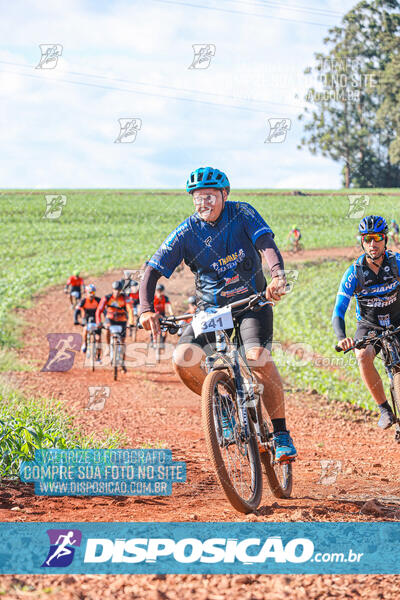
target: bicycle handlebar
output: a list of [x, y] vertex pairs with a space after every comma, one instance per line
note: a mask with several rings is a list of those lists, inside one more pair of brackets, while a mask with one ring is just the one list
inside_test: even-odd
[[344, 354], [352, 350], [356, 349], [360, 349], [365, 347], [371, 343], [375, 343], [380, 340], [384, 338], [389, 338], [393, 337], [396, 333], [400, 333], [400, 325], [394, 329], [388, 329], [383, 331], [382, 333], [371, 336], [372, 335], [367, 335], [355, 341], [354, 345], [344, 351], [339, 345], [335, 345], [336, 352], [343, 352]]
[[[224, 308], [229, 308], [233, 309], [241, 307], [247, 304], [244, 310], [250, 309], [253, 310], [262, 302], [261, 306], [270, 305], [274, 307], [275, 303], [266, 299], [265, 292], [259, 292], [259, 293], [234, 302], [225, 306]], [[195, 317], [193, 313], [187, 313], [180, 315], [174, 315], [160, 319], [160, 325], [170, 332], [172, 334], [177, 333], [180, 327], [179, 323], [177, 322]], [[143, 328], [139, 322], [138, 328]], [[213, 313], [210, 313], [210, 319], [211, 317]]]

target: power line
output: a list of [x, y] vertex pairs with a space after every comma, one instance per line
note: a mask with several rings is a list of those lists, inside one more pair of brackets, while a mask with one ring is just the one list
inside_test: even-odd
[[240, 11], [231, 9], [227, 9], [205, 5], [199, 5], [186, 2], [179, 2], [175, 0], [152, 0], [155, 2], [180, 6], [185, 6], [227, 13], [231, 14], [248, 15], [246, 16], [257, 17], [267, 19], [272, 19], [290, 22], [306, 24], [319, 26], [324, 27], [330, 27], [335, 26], [332, 24], [325, 24], [303, 20], [280, 17], [273, 15], [264, 15], [252, 13], [245, 11]]
[[[126, 83], [136, 85], [166, 89], [175, 92], [181, 92], [193, 94], [199, 93], [203, 95], [214, 96], [241, 102], [246, 101], [259, 104], [270, 104], [276, 106], [286, 106], [298, 109], [302, 108], [298, 105], [281, 102], [277, 102], [266, 100], [258, 100], [218, 93], [208, 92], [197, 90], [181, 88], [176, 87], [137, 81], [119, 78], [115, 78], [102, 75], [72, 71], [63, 71], [63, 73], [85, 77], [89, 77], [101, 79], [108, 81], [113, 81]], [[32, 69], [32, 65], [26, 65], [26, 64], [0, 60], [0, 64], [4, 64]], [[135, 90], [128, 90], [125, 88], [111, 87], [108, 89], [113, 89], [121, 91], [130, 91], [135, 92]], [[185, 98], [179, 97], [180, 100], [190, 100], [198, 102], [205, 102], [194, 98]], [[17, 71], [2, 71], [5, 72], [17, 73], [23, 76], [24, 74]], [[163, 97], [170, 98], [173, 96], [165, 95]], [[228, 104], [222, 104], [226, 106], [235, 106]], [[78, 84], [78, 81], [71, 81], [74, 83]], [[62, 81], [58, 76], [56, 79]], [[153, 96], [158, 94], [149, 94]], [[39, 75], [37, 78], [42, 79]], [[33, 77], [30, 73], [29, 77]]]
[[[52, 82], [67, 83], [89, 87], [135, 94], [151, 96], [157, 98], [161, 97], [174, 100], [202, 104], [211, 106], [229, 108], [267, 114], [272, 114], [270, 109], [266, 108], [260, 108], [244, 106], [240, 106], [232, 104], [214, 102], [193, 98], [187, 98], [162, 94], [116, 87], [103, 85], [80, 81], [66, 79], [57, 77], [51, 80]], [[42, 81], [45, 79], [38, 75], [0, 70], [0, 72], [18, 74], [23, 77], [26, 77]], [[301, 110], [301, 107], [296, 105], [287, 105], [283, 103], [277, 103], [270, 101], [266, 101], [264, 102], [280, 106], [290, 106]], [[277, 114], [281, 115], [283, 111], [279, 111]]]
[[328, 9], [324, 9], [308, 7], [304, 7], [297, 5], [288, 5], [281, 2], [277, 2], [270, 0], [260, 0], [253, 2], [248, 2], [244, 0], [225, 0], [225, 1], [233, 3], [235, 2], [252, 6], [259, 6], [279, 8], [290, 11], [303, 12], [308, 12], [315, 13], [318, 15], [324, 16], [339, 17], [343, 16], [343, 13], [337, 11], [333, 11]]

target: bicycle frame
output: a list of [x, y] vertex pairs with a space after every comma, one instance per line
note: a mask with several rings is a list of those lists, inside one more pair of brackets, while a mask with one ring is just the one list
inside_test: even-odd
[[[235, 381], [237, 396], [239, 407], [239, 419], [242, 430], [243, 441], [248, 442], [251, 433], [248, 416], [248, 407], [256, 409], [252, 417], [257, 437], [261, 444], [266, 443], [266, 436], [263, 430], [263, 425], [259, 419], [259, 412], [257, 409], [257, 405], [260, 399], [255, 397], [255, 393], [258, 388], [258, 383], [248, 364], [246, 356], [243, 350], [243, 344], [237, 319], [240, 314], [252, 306], [250, 301], [250, 306], [232, 315], [234, 324], [233, 332], [230, 337], [233, 342], [233, 346], [229, 352], [228, 349], [230, 340], [228, 334], [223, 330], [219, 330], [215, 331], [216, 343], [215, 352], [212, 356], [207, 356], [205, 361], [207, 373], [214, 369], [216, 370], [228, 368], [231, 372]], [[246, 390], [240, 359], [241, 359], [247, 372], [248, 382]], [[233, 308], [240, 307], [249, 300], [244, 301], [238, 301], [229, 305]], [[215, 366], [215, 362], [222, 358], [226, 365]], [[269, 302], [264, 300], [260, 307], [264, 305], [273, 303]]]
[[394, 372], [396, 369], [400, 370], [400, 343], [397, 337], [394, 337], [390, 340], [382, 339], [382, 352], [384, 359], [384, 365], [390, 384], [390, 390], [394, 414], [396, 418], [396, 425], [395, 440], [400, 443], [400, 414], [398, 414], [398, 408], [394, 397], [393, 388], [393, 380]]
[[[245, 354], [242, 350], [243, 345], [237, 320], [241, 313], [252, 309], [275, 304], [265, 299], [264, 291], [244, 299], [236, 301], [228, 305], [233, 310], [242, 308], [232, 315], [234, 323], [233, 334], [233, 348], [228, 352], [229, 340], [228, 334], [223, 330], [215, 330], [216, 343], [215, 352], [211, 355], [206, 357], [205, 364], [207, 373], [214, 369], [218, 370], [228, 368], [235, 380], [240, 411], [239, 416], [244, 441], [248, 441], [251, 432], [248, 417], [248, 406], [256, 408], [259, 399], [255, 400], [255, 392], [258, 388], [258, 384], [247, 362]], [[161, 331], [169, 331], [172, 335], [179, 330], [178, 321], [193, 317], [193, 314], [187, 314], [164, 318], [160, 322]], [[261, 444], [266, 444], [266, 437], [262, 430], [263, 426], [259, 421], [259, 412], [255, 410], [253, 421], [255, 426], [257, 436]], [[249, 380], [248, 390], [245, 389], [240, 362], [240, 357], [246, 368]], [[215, 362], [221, 358], [225, 364], [215, 366]]]

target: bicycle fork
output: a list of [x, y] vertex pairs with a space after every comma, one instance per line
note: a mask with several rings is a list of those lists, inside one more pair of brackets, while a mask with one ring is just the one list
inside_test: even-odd
[[390, 391], [391, 397], [394, 413], [396, 419], [395, 424], [395, 441], [400, 444], [400, 416], [397, 411], [398, 409], [397, 403], [394, 397], [393, 380], [393, 375], [390, 369], [391, 368], [386, 367], [386, 371], [390, 381]]

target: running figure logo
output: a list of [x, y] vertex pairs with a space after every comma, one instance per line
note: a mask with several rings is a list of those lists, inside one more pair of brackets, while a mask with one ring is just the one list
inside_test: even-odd
[[264, 143], [281, 143], [285, 141], [287, 133], [291, 128], [291, 120], [287, 118], [277, 119], [279, 118], [269, 118], [268, 122], [270, 130], [269, 134]]
[[359, 220], [363, 218], [366, 212], [366, 208], [369, 204], [370, 199], [368, 195], [348, 195], [349, 204], [349, 208], [347, 218], [355, 219]]
[[110, 388], [107, 386], [88, 386], [89, 394], [90, 395], [88, 403], [85, 409], [88, 410], [103, 410], [105, 405], [106, 401], [110, 395]]
[[192, 46], [194, 53], [193, 61], [192, 62], [188, 69], [207, 69], [211, 62], [211, 57], [215, 56], [216, 50], [216, 46], [213, 44], [193, 44]]
[[46, 335], [49, 345], [49, 354], [46, 363], [40, 371], [51, 372], [64, 372], [70, 370], [73, 365], [75, 357], [75, 353], [79, 351], [82, 343], [82, 337], [80, 334], [72, 333], [55, 333]]
[[138, 118], [122, 118], [118, 120], [120, 127], [120, 131], [114, 143], [132, 143], [136, 140], [137, 132], [141, 129], [142, 125], [142, 120]]
[[283, 270], [279, 270], [278, 272], [278, 276], [280, 277], [284, 277], [286, 280], [286, 287], [285, 292], [286, 294], [290, 293], [293, 289], [294, 286], [298, 279], [299, 274], [299, 270], [289, 269], [285, 269]]
[[123, 271], [124, 275], [124, 279], [129, 279], [135, 281], [136, 281], [140, 284], [142, 282], [144, 275], [145, 269], [126, 269], [124, 270]]
[[52, 219], [56, 219], [60, 217], [62, 213], [63, 207], [66, 205], [67, 199], [65, 195], [45, 195], [46, 203], [46, 209], [43, 218]]
[[48, 529], [47, 533], [49, 537], [50, 544], [50, 548], [47, 556], [41, 567], [65, 567], [70, 565], [74, 557], [75, 548], [80, 546], [82, 537], [82, 533], [80, 530], [56, 529]]
[[331, 485], [335, 483], [342, 469], [342, 461], [339, 460], [323, 459], [320, 460], [321, 468], [321, 473], [319, 481], [316, 483], [326, 485]]
[[58, 58], [62, 55], [63, 47], [61, 44], [38, 44], [41, 51], [41, 57], [39, 63], [35, 68], [38, 69], [53, 69], [57, 66]]

